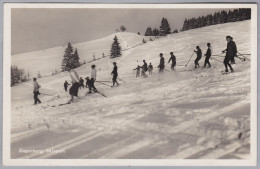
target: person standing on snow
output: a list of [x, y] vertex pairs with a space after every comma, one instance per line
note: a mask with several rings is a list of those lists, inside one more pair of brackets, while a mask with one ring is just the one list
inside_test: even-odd
[[210, 58], [212, 53], [212, 48], [210, 43], [207, 43], [207, 47], [208, 47], [207, 51], [205, 55], [206, 59], [205, 57], [204, 69], [208, 63], [209, 67], [211, 67], [211, 65], [209, 61]]
[[69, 71], [72, 84], [72, 85], [69, 90], [69, 93], [71, 97], [70, 101], [73, 101], [74, 100], [74, 96], [78, 97], [78, 90], [80, 86], [81, 86], [79, 82], [79, 78], [78, 74], [75, 70], [71, 69]]
[[136, 68], [132, 70], [137, 70], [136, 74], [136, 78], [139, 77], [140, 77], [140, 66], [138, 64], [137, 68]]
[[86, 88], [90, 88], [91, 84], [91, 79], [90, 81], [89, 77], [84, 78], [86, 79]]
[[67, 88], [69, 84], [70, 85], [67, 81], [68, 80], [65, 80], [64, 85], [65, 92], [67, 92]]
[[84, 81], [81, 76], [79, 81], [80, 85], [80, 89], [81, 87], [84, 88]]
[[41, 86], [39, 85], [36, 79], [37, 78], [33, 78], [33, 86], [34, 100], [34, 105], [38, 104], [36, 103], [41, 103], [41, 102], [38, 97], [39, 93], [40, 94], [39, 90]]
[[162, 73], [164, 71], [165, 63], [164, 58], [162, 53], [160, 53], [160, 64], [158, 65], [159, 71], [159, 73]]
[[[224, 62], [226, 69], [227, 71], [227, 66], [226, 66], [227, 64], [230, 67], [227, 63], [227, 61], [229, 62], [230, 60], [232, 64], [236, 64], [235, 63], [234, 57], [237, 56], [237, 50], [236, 43], [234, 42], [232, 37], [230, 36], [226, 36], [227, 44], [227, 48], [221, 52], [225, 53], [226, 51], [226, 58], [225, 56], [226, 62], [226, 64]], [[231, 69], [232, 67], [230, 69], [232, 70], [234, 69]]]
[[150, 62], [150, 65], [148, 67], [149, 75], [152, 75], [153, 67], [153, 66]]
[[94, 85], [95, 81], [96, 81], [97, 71], [95, 68], [97, 66], [93, 65], [91, 66], [92, 70], [91, 72], [91, 76], [90, 83], [91, 81], [89, 88], [89, 92], [90, 94], [92, 89], [95, 93], [97, 90]]
[[195, 49], [194, 51], [197, 55], [197, 57], [195, 61], [194, 60], [195, 66], [195, 70], [198, 66], [199, 68], [199, 62], [198, 64], [199, 61], [202, 57], [202, 52], [199, 46], [196, 46], [197, 52]]
[[170, 52], [171, 57], [170, 58], [168, 62], [169, 64], [171, 60], [172, 61], [171, 70], [174, 71], [175, 71], [176, 62], [176, 58], [174, 54], [173, 56], [173, 52]]
[[145, 79], [147, 77], [146, 72], [148, 69], [148, 68], [147, 64], [145, 60], [143, 60], [143, 64], [144, 63], [142, 67], [141, 66], [142, 70], [142, 75]]
[[116, 62], [113, 62], [114, 67], [112, 73], [111, 71], [111, 75], [113, 75], [112, 82], [113, 80], [113, 86], [114, 86], [116, 82], [118, 87], [119, 83], [118, 84], [117, 79], [118, 75]]

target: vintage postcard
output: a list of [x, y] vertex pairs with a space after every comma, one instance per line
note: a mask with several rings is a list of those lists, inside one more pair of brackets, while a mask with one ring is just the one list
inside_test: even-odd
[[3, 163], [7, 166], [155, 166], [255, 166], [257, 157], [257, 4], [111, 4], [35, 3], [4, 3], [3, 108]]

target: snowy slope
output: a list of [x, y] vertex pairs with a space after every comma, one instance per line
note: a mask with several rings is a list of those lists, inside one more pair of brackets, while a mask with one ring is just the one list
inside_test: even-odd
[[[238, 22], [212, 26], [171, 35], [124, 51], [122, 57], [112, 60], [108, 58], [101, 59], [76, 69], [81, 77], [90, 76], [90, 64], [96, 64], [98, 71], [97, 81], [111, 81], [112, 62], [117, 60], [119, 72], [120, 86], [114, 89], [98, 83], [95, 84], [98, 90], [107, 94], [107, 99], [97, 94], [86, 95], [87, 89], [79, 89], [79, 98], [72, 104], [61, 106], [57, 105], [66, 102], [69, 98], [68, 93], [63, 92], [63, 84], [65, 80], [70, 80], [67, 72], [61, 73], [54, 76], [42, 78], [38, 80], [42, 87], [41, 92], [47, 94], [59, 96], [60, 98], [43, 95], [39, 95], [43, 103], [32, 107], [33, 100], [31, 82], [21, 84], [12, 88], [12, 109], [11, 154], [12, 158], [122, 158], [126, 159], [143, 158], [166, 158], [181, 159], [185, 158], [192, 159], [208, 158], [217, 159], [225, 158], [230, 159], [247, 159], [250, 155], [250, 62], [237, 60], [234, 66], [235, 74], [222, 75], [220, 71], [224, 69], [223, 63], [210, 59], [213, 68], [199, 69], [195, 71], [183, 71], [193, 69], [195, 56], [187, 67], [181, 66], [186, 64], [196, 46], [200, 45], [204, 54], [206, 50], [206, 43], [210, 42], [213, 46], [214, 54], [218, 54], [226, 48], [225, 35], [232, 35], [240, 53], [250, 53], [250, 21]], [[169, 51], [173, 51], [177, 58], [177, 72], [166, 71], [160, 76], [155, 68], [152, 76], [145, 78], [134, 78], [133, 69], [138, 65], [142, 65], [143, 58], [156, 67], [159, 64], [159, 52], [164, 53], [165, 61], [169, 60]], [[140, 42], [129, 33], [118, 33], [122, 45], [130, 47]], [[66, 151], [59, 153], [18, 153], [19, 148], [43, 150], [49, 148]], [[199, 63], [203, 66], [204, 57]], [[169, 63], [165, 69], [170, 70]], [[222, 57], [214, 57], [222, 61]]]
[[[16, 65], [20, 68], [25, 69], [25, 72], [30, 71], [32, 74], [32, 76], [36, 76], [39, 71], [43, 75], [49, 75], [56, 70], [60, 72], [63, 56], [66, 48], [66, 44], [65, 46], [61, 46], [48, 49], [41, 50], [22, 54], [12, 55], [12, 65]], [[143, 43], [142, 42], [143, 38], [147, 40], [150, 37], [144, 37], [135, 33], [124, 32], [126, 33], [116, 33], [100, 39], [85, 42], [74, 44], [72, 44], [73, 48], [77, 48], [80, 57], [80, 61], [82, 64], [84, 60], [87, 62], [93, 60], [93, 55], [95, 55], [96, 59], [101, 58], [103, 53], [107, 56], [109, 55], [111, 45], [116, 34], [123, 51], [125, 50]]]

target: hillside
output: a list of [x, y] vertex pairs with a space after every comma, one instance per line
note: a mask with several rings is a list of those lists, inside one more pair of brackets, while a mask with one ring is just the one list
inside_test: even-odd
[[[32, 76], [36, 76], [39, 71], [44, 76], [49, 75], [56, 70], [59, 71], [61, 70], [61, 65], [64, 53], [67, 46], [61, 46], [52, 48], [22, 54], [12, 55], [12, 65], [16, 65], [20, 68], [24, 69], [26, 73], [28, 70], [31, 72]], [[116, 33], [100, 39], [80, 43], [72, 44], [74, 49], [77, 48], [80, 57], [80, 61], [82, 64], [84, 60], [88, 62], [93, 60], [93, 55], [95, 54], [96, 59], [101, 58], [103, 53], [107, 56], [110, 54], [110, 50], [115, 34], [118, 38], [123, 51], [125, 50], [143, 43], [142, 42], [143, 38], [147, 40], [150, 38], [146, 37], [133, 33], [126, 32], [124, 33]]]
[[[96, 64], [98, 72], [97, 81], [111, 81], [112, 62], [117, 61], [120, 81], [120, 86], [113, 88], [95, 82], [98, 90], [106, 94], [107, 99], [97, 94], [86, 95], [88, 89], [79, 89], [79, 97], [74, 103], [62, 106], [57, 106], [68, 101], [69, 95], [64, 92], [63, 85], [65, 80], [70, 81], [68, 72], [60, 73], [54, 76], [46, 77], [37, 80], [42, 87], [40, 92], [58, 97], [39, 95], [43, 103], [32, 107], [32, 81], [12, 87], [12, 105], [11, 158], [59, 158], [74, 159], [82, 158], [91, 159], [95, 158], [116, 159], [234, 159], [246, 159], [250, 157], [250, 70], [251, 66], [249, 61], [242, 62], [237, 58], [234, 67], [235, 73], [222, 75], [221, 71], [224, 67], [223, 63], [211, 59], [212, 68], [198, 69], [194, 71], [184, 71], [193, 69], [195, 56], [193, 56], [189, 65], [184, 67], [196, 46], [201, 46], [202, 52], [206, 53], [206, 43], [211, 42], [215, 54], [220, 54], [226, 47], [226, 35], [232, 36], [240, 53], [251, 53], [250, 21], [244, 21], [211, 26], [170, 35], [122, 52], [122, 57], [114, 59], [104, 58], [76, 69], [80, 76], [84, 78], [90, 75], [90, 64]], [[72, 45], [78, 48], [80, 54], [86, 52], [97, 50], [101, 53], [111, 45], [107, 42], [115, 35], [112, 35], [99, 40]], [[163, 53], [167, 63], [171, 50], [175, 54], [177, 61], [176, 72], [165, 71], [160, 76], [156, 68], [159, 63], [159, 53]], [[152, 76], [145, 78], [135, 78], [133, 70], [137, 65], [142, 65], [142, 59], [153, 64], [155, 68]], [[130, 33], [117, 33], [123, 48], [138, 44], [142, 38]], [[18, 153], [19, 148], [40, 150], [49, 148], [66, 151], [59, 153]], [[48, 56], [56, 56], [57, 50], [62, 48], [48, 49]], [[41, 55], [31, 53], [30, 58]], [[166, 64], [166, 69], [170, 71], [170, 65]], [[86, 58], [92, 58], [92, 54], [86, 55]], [[214, 57], [222, 62], [222, 57]], [[204, 57], [199, 64], [203, 65]], [[30, 59], [24, 59], [30, 64]]]

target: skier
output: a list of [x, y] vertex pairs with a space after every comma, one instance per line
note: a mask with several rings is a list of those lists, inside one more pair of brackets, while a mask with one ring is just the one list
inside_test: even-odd
[[82, 86], [84, 89], [84, 79], [83, 81], [82, 77], [80, 77], [79, 81], [80, 85], [80, 89]]
[[153, 66], [150, 62], [150, 65], [148, 67], [149, 75], [152, 75], [153, 67]]
[[84, 78], [86, 79], [86, 88], [89, 88], [91, 84], [91, 79], [90, 81], [89, 77]]
[[160, 53], [160, 64], [158, 65], [159, 71], [159, 73], [162, 73], [164, 69], [165, 65], [165, 63], [164, 58], [162, 53]]
[[111, 75], [113, 75], [112, 82], [113, 80], [113, 86], [114, 86], [116, 82], [118, 87], [119, 83], [118, 84], [117, 79], [118, 75], [116, 62], [113, 62], [114, 67], [112, 73], [111, 71]]
[[176, 58], [174, 54], [173, 56], [173, 52], [170, 52], [171, 57], [170, 58], [168, 62], [169, 64], [171, 60], [172, 61], [171, 70], [174, 71], [175, 71], [176, 62]]
[[223, 60], [225, 67], [225, 72], [228, 72], [228, 67], [227, 67], [228, 65], [232, 73], [234, 71], [230, 63], [229, 63], [232, 59], [232, 57], [233, 59], [235, 55], [236, 57], [237, 51], [236, 45], [234, 41], [232, 41], [233, 38], [229, 36], [226, 36], [227, 44], [227, 48], [221, 52], [224, 53], [226, 52], [226, 55], [224, 61]]
[[208, 63], [209, 67], [211, 67], [211, 65], [209, 61], [210, 58], [212, 53], [212, 48], [210, 43], [207, 43], [207, 47], [208, 47], [206, 54], [204, 54], [206, 58], [205, 57], [204, 69]]
[[196, 69], [198, 65], [199, 68], [199, 63], [198, 63], [202, 56], [202, 52], [199, 46], [196, 46], [197, 52], [195, 49], [194, 51], [197, 55], [197, 57], [195, 61], [194, 60], [195, 64], [195, 69]]
[[67, 81], [68, 80], [65, 80], [64, 85], [65, 92], [67, 92], [67, 88], [69, 84], [70, 85]]
[[137, 70], [136, 74], [136, 78], [139, 77], [140, 77], [140, 66], [138, 64], [137, 68], [136, 68], [132, 70]]
[[69, 93], [71, 97], [70, 101], [71, 103], [74, 99], [74, 96], [78, 97], [78, 90], [80, 86], [78, 73], [74, 70], [72, 69], [68, 69], [68, 71], [69, 71], [72, 84], [72, 85], [69, 90]]
[[38, 104], [36, 103], [41, 103], [41, 102], [38, 97], [39, 94], [40, 96], [40, 94], [39, 90], [41, 86], [39, 85], [36, 79], [37, 78], [33, 78], [33, 86], [34, 100], [34, 105]]
[[93, 65], [91, 66], [92, 70], [91, 74], [91, 78], [90, 83], [91, 81], [89, 88], [89, 92], [90, 94], [92, 89], [94, 92], [97, 92], [97, 90], [94, 85], [95, 81], [96, 81], [97, 71], [95, 68], [97, 66]]
[[145, 60], [143, 60], [143, 64], [144, 63], [142, 67], [141, 66], [142, 70], [142, 75], [144, 78], [148, 77], [146, 74], [147, 69], [148, 70], [147, 64]]

